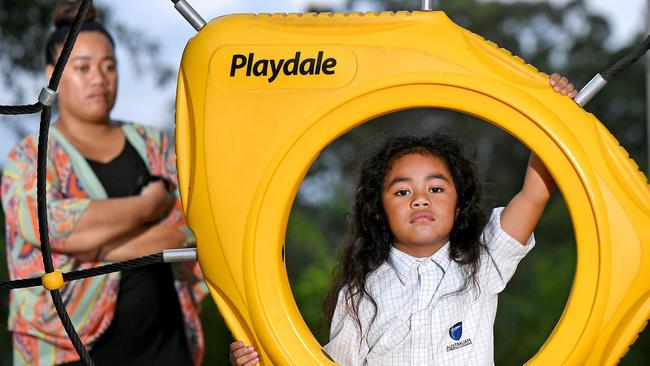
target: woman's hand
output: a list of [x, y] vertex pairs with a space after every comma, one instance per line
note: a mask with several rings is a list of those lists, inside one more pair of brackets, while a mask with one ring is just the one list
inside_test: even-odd
[[553, 86], [555, 91], [563, 95], [570, 96], [568, 97], [574, 98], [578, 93], [573, 84], [569, 82], [567, 78], [557, 73], [553, 73], [549, 79], [550, 85]]
[[185, 238], [185, 234], [175, 227], [160, 222], [174, 208], [175, 198], [166, 188], [165, 183], [161, 180], [150, 183], [144, 187], [140, 195], [121, 198], [114, 198], [103, 200], [93, 200], [73, 231], [66, 240], [63, 252], [74, 256], [81, 261], [119, 261], [131, 259], [159, 252], [166, 249], [182, 248]]
[[259, 361], [258, 355], [253, 346], [246, 346], [243, 342], [237, 341], [230, 344], [230, 361], [233, 366], [250, 366], [257, 365]]
[[131, 233], [104, 245], [100, 249], [95, 249], [85, 252], [74, 254], [74, 257], [81, 261], [108, 261], [115, 262], [124, 261], [161, 252], [166, 249], [173, 249], [182, 248], [185, 239], [185, 235], [175, 227], [160, 223], [152, 225], [147, 228], [135, 231]]
[[147, 222], [157, 222], [166, 216], [172, 208], [174, 204], [174, 198], [166, 188], [165, 183], [160, 180], [149, 183], [150, 184], [144, 187], [140, 195], [141, 197], [146, 199], [148, 210], [145, 210], [145, 218]]

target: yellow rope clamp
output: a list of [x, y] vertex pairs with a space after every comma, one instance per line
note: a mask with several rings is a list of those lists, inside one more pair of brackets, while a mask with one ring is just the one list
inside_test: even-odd
[[[211, 294], [235, 338], [256, 346], [262, 365], [332, 365], [302, 319], [291, 292], [282, 253], [289, 214], [295, 195], [308, 169], [324, 147], [351, 129], [382, 114], [418, 107], [446, 108], [479, 117], [515, 136], [539, 156], [554, 177], [570, 211], [577, 244], [577, 265], [571, 294], [560, 321], [529, 365], [613, 365], [622, 357], [650, 316], [650, 191], [645, 176], [600, 121], [566, 97], [556, 94], [548, 85], [548, 77], [506, 51], [453, 23], [443, 12], [385, 13], [373, 14], [244, 14], [221, 17], [210, 22], [188, 43], [183, 58], [178, 81], [176, 127], [180, 190], [188, 222], [198, 238], [199, 261]], [[237, 194], [232, 193], [232, 183], [237, 181]]]
[[42, 275], [42, 283], [44, 288], [50, 291], [57, 290], [63, 287], [64, 283], [63, 275], [61, 271], [55, 271]]

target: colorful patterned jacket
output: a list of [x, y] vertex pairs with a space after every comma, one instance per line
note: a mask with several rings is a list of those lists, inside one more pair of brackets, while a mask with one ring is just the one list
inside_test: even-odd
[[[47, 200], [49, 231], [54, 267], [65, 272], [99, 266], [102, 262], [81, 262], [73, 257], [60, 252], [63, 243], [85, 211], [91, 200], [107, 198], [106, 192], [85, 159], [63, 136], [59, 131], [54, 128], [50, 131], [47, 173]], [[6, 221], [6, 238], [9, 273], [12, 280], [40, 276], [44, 272], [39, 238], [36, 208], [36, 180], [37, 136], [28, 136], [12, 149], [5, 164], [1, 192]], [[9, 328], [13, 333], [14, 353], [14, 365], [50, 365], [73, 361], [78, 357], [59, 320], [49, 293], [42, 287], [13, 290], [10, 297]], [[67, 283], [60, 291], [70, 317], [83, 342], [89, 349], [110, 324], [114, 315], [120, 277], [120, 272]], [[204, 347], [200, 320], [198, 315], [200, 302], [206, 291], [197, 263], [190, 263], [175, 271], [175, 283], [184, 317], [186, 334], [195, 364], [201, 364]], [[177, 183], [174, 148], [166, 134], [153, 128], [132, 124], [123, 124], [122, 128], [127, 138], [143, 159], [152, 174], [160, 176]], [[186, 246], [195, 246], [195, 238], [185, 224], [178, 198], [176, 205], [164, 222], [186, 232]]]

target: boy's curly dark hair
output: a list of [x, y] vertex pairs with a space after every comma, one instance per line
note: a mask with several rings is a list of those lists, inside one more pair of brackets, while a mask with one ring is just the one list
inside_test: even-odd
[[422, 137], [406, 136], [387, 139], [381, 148], [364, 161], [361, 168], [348, 226], [348, 236], [334, 273], [334, 279], [324, 304], [324, 318], [328, 326], [331, 322], [341, 289], [346, 288], [344, 298], [347, 306], [357, 323], [360, 333], [361, 326], [358, 315], [359, 303], [366, 296], [374, 306], [376, 315], [376, 303], [365, 286], [368, 276], [388, 259], [393, 240], [393, 236], [389, 228], [382, 204], [382, 195], [385, 177], [393, 164], [398, 158], [413, 153], [438, 157], [444, 162], [453, 179], [457, 193], [457, 215], [450, 236], [450, 258], [461, 265], [466, 272], [465, 283], [461, 291], [467, 288], [470, 282], [475, 284], [482, 247], [481, 234], [487, 221], [481, 206], [481, 186], [474, 162], [466, 156], [462, 144], [457, 138], [438, 132]]

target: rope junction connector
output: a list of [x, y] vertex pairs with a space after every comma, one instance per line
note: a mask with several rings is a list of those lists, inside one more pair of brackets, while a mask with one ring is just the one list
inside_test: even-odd
[[201, 30], [206, 24], [206, 21], [193, 9], [191, 5], [184, 0], [172, 0], [174, 6], [181, 15], [194, 27], [197, 32]]
[[51, 107], [54, 103], [56, 100], [57, 92], [49, 88], [50, 87], [44, 86], [46, 87], [43, 87], [39, 95], [38, 100], [40, 103], [46, 106]]
[[577, 104], [583, 107], [607, 84], [607, 80], [600, 74], [596, 74], [586, 86], [582, 88], [578, 94], [574, 99]]
[[63, 274], [60, 270], [44, 274], [41, 279], [43, 287], [49, 291], [60, 290], [58, 289], [62, 288], [65, 282], [63, 278]]

